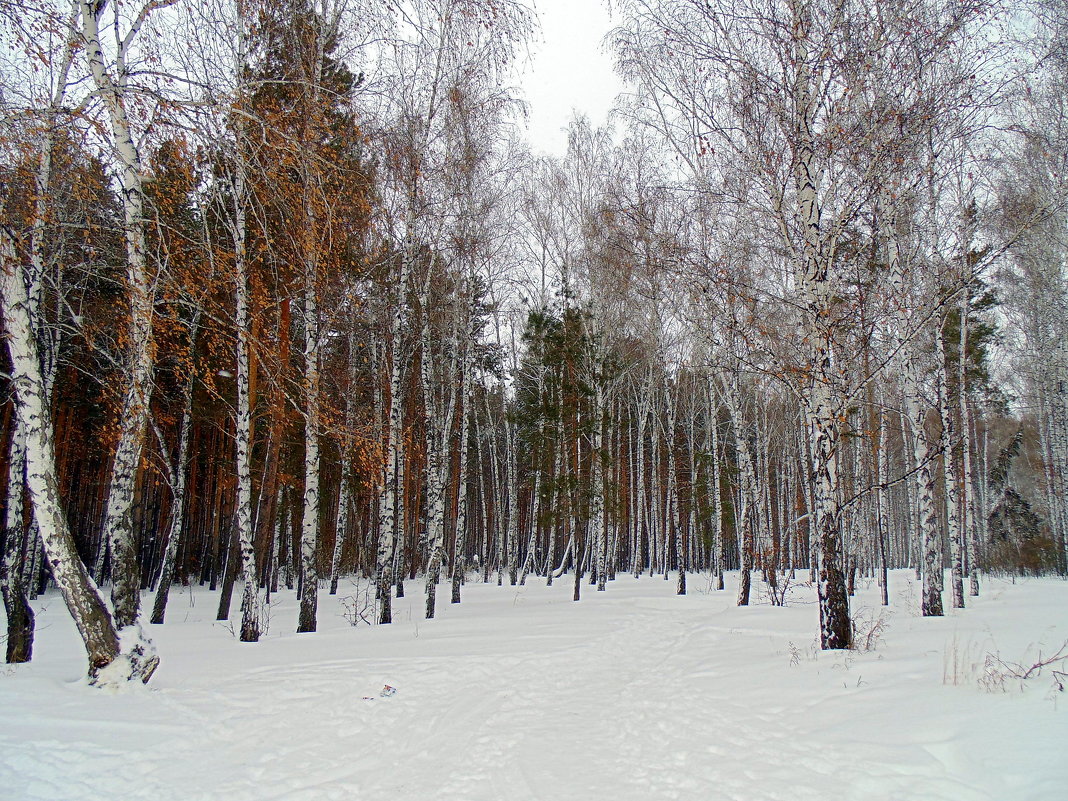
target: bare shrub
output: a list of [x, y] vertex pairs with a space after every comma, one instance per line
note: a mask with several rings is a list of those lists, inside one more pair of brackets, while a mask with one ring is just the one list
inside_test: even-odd
[[350, 582], [353, 588], [352, 593], [339, 599], [342, 607], [342, 616], [351, 626], [368, 625], [373, 625], [377, 619], [377, 608], [375, 594], [375, 584], [371, 580], [355, 579]]
[[871, 652], [876, 650], [888, 626], [887, 614], [885, 610], [877, 610], [870, 608], [862, 608], [857, 611], [852, 620], [853, 634], [853, 641], [852, 650], [863, 652]]
[[1023, 659], [1016, 661], [1003, 659], [999, 650], [985, 652], [971, 644], [962, 647], [955, 638], [945, 648], [943, 666], [943, 683], [958, 686], [974, 682], [978, 688], [987, 692], [1006, 692], [1009, 680], [1016, 680], [1022, 689], [1024, 682], [1040, 677], [1047, 669], [1052, 678], [1054, 691], [1063, 692], [1068, 675], [1064, 668], [1068, 660], [1068, 639], [1052, 654], [1045, 654], [1040, 646], [1035, 657], [1029, 657], [1031, 646], [1026, 650]]

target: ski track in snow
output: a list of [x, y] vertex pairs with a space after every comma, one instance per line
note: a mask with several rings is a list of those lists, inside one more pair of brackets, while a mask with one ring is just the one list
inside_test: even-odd
[[[412, 581], [391, 626], [350, 628], [343, 620], [338, 598], [321, 596], [319, 634], [295, 635], [296, 601], [284, 592], [273, 606], [270, 632], [259, 645], [239, 644], [225, 625], [212, 621], [217, 593], [175, 590], [165, 627], [151, 627], [164, 662], [152, 685], [109, 692], [85, 687], [79, 641], [58, 597], [41, 599], [36, 662], [0, 674], [0, 800], [123, 799], [261, 801], [465, 801], [596, 800], [849, 801], [1062, 801], [1068, 781], [1068, 695], [1053, 690], [1048, 675], [992, 693], [977, 686], [986, 652], [1018, 661], [1043, 646], [1048, 654], [1068, 638], [1068, 583], [1051, 579], [1010, 584], [992, 579], [971, 608], [937, 621], [915, 617], [913, 583], [904, 571], [894, 574], [895, 597], [881, 645], [871, 653], [819, 653], [814, 646], [817, 610], [803, 588], [789, 607], [733, 607], [734, 591], [698, 591], [677, 598], [672, 581], [621, 576], [603, 594], [584, 584], [582, 602], [572, 604], [570, 581], [548, 588], [534, 576], [523, 589], [470, 583], [460, 606], [439, 603], [438, 620], [422, 621], [420, 585]], [[854, 600], [854, 610], [874, 610], [877, 589], [867, 585]], [[956, 687], [942, 679], [953, 657], [960, 665]], [[399, 690], [392, 698], [377, 696], [386, 682]]]

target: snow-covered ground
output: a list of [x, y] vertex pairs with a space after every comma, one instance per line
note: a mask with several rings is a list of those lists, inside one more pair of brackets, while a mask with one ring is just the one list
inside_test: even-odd
[[[151, 685], [114, 692], [86, 687], [81, 647], [66, 611], [54, 594], [40, 599], [34, 663], [0, 670], [0, 799], [70, 801], [152, 800], [462, 801], [715, 799], [730, 800], [1060, 801], [1068, 797], [1068, 689], [1059, 693], [1050, 667], [1025, 682], [1013, 678], [1005, 663], [1032, 663], [1068, 641], [1068, 582], [1051, 579], [985, 581], [983, 596], [941, 620], [918, 617], [916, 582], [904, 571], [892, 575], [893, 607], [880, 611], [874, 585], [861, 586], [853, 605], [865, 628], [882, 627], [873, 651], [826, 654], [816, 648], [817, 612], [811, 588], [799, 587], [789, 607], [734, 607], [734, 591], [710, 592], [706, 577], [690, 576], [691, 595], [674, 596], [674, 579], [619, 577], [604, 594], [584, 585], [582, 602], [573, 604], [569, 580], [547, 589], [537, 578], [523, 588], [469, 583], [461, 605], [439, 604], [439, 619], [423, 621], [421, 585], [411, 581], [390, 626], [350, 626], [342, 600], [357, 588], [343, 582], [339, 598], [321, 597], [318, 634], [294, 634], [297, 604], [290, 592], [276, 597], [268, 634], [260, 644], [240, 644], [227, 625], [214, 623], [216, 593], [174, 590], [165, 626], [150, 627], [163, 661]], [[398, 689], [392, 697], [379, 696], [385, 684]]]

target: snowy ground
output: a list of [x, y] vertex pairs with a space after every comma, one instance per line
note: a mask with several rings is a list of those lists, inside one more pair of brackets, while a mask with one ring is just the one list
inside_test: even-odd
[[[1068, 583], [1059, 580], [989, 581], [968, 610], [938, 620], [918, 617], [916, 587], [906, 571], [892, 575], [894, 606], [882, 613], [882, 633], [872, 652], [820, 653], [815, 646], [817, 611], [810, 588], [798, 588], [789, 607], [733, 607], [734, 592], [710, 593], [706, 578], [691, 576], [691, 595], [676, 597], [673, 579], [620, 577], [602, 594], [584, 585], [582, 602], [573, 604], [570, 582], [547, 588], [537, 579], [524, 588], [469, 583], [460, 606], [441, 605], [437, 621], [423, 621], [421, 586], [411, 581], [390, 626], [349, 626], [339, 598], [320, 597], [320, 633], [296, 635], [296, 600], [284, 591], [273, 606], [270, 632], [259, 645], [240, 644], [226, 625], [213, 622], [217, 595], [199, 590], [173, 594], [165, 627], [150, 627], [163, 659], [152, 685], [114, 692], [86, 687], [80, 643], [58, 596], [40, 599], [34, 663], [0, 671], [0, 798], [87, 801], [119, 799], [369, 801], [523, 801], [777, 800], [1056, 801], [1068, 798], [1068, 689], [1058, 693], [1050, 668], [1023, 683], [987, 654], [1028, 665], [1068, 640]], [[853, 601], [861, 619], [879, 620], [876, 587], [865, 586]], [[398, 688], [393, 698], [378, 696], [385, 684]]]

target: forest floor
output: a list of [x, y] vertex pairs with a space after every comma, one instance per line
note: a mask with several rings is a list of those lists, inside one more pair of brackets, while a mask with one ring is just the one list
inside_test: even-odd
[[982, 596], [939, 620], [919, 617], [917, 584], [907, 571], [891, 577], [892, 606], [881, 610], [873, 581], [860, 585], [852, 606], [868, 651], [819, 652], [816, 638], [818, 615], [811, 586], [797, 585], [783, 609], [758, 596], [749, 608], [737, 608], [730, 574], [726, 593], [710, 591], [708, 576], [690, 576], [690, 595], [676, 597], [674, 579], [619, 577], [603, 594], [584, 584], [581, 603], [572, 603], [569, 579], [548, 588], [533, 576], [525, 588], [468, 583], [460, 606], [449, 605], [447, 585], [440, 586], [438, 619], [423, 620], [422, 582], [409, 582], [390, 626], [350, 625], [354, 600], [366, 589], [344, 580], [338, 597], [320, 596], [318, 634], [294, 634], [298, 603], [284, 590], [272, 602], [269, 632], [259, 644], [238, 643], [229, 624], [214, 622], [217, 593], [174, 588], [165, 625], [150, 627], [163, 661], [151, 684], [112, 691], [87, 687], [84, 653], [61, 599], [51, 594], [38, 600], [36, 659], [29, 665], [0, 668], [0, 797], [6, 800], [287, 801], [655, 801], [659, 799], [923, 801], [1059, 801], [1068, 797], [1068, 690], [1058, 691], [1055, 669], [1068, 670], [1066, 659], [1025, 681], [1012, 676], [1068, 642], [1068, 581], [985, 579]]

